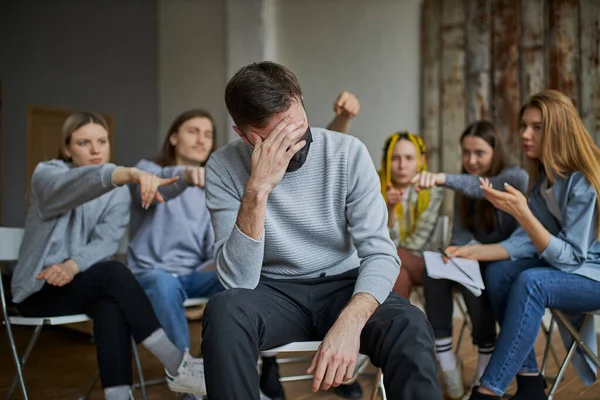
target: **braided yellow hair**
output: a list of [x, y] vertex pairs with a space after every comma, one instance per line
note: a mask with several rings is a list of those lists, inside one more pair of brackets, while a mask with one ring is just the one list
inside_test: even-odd
[[[427, 171], [426, 150], [424, 143], [420, 137], [409, 132], [396, 132], [387, 138], [382, 159], [382, 167], [380, 173], [381, 192], [387, 204], [387, 191], [389, 184], [393, 185], [391, 178], [391, 163], [394, 147], [398, 141], [403, 139], [411, 141], [416, 148], [417, 156], [417, 172]], [[428, 208], [430, 201], [430, 190], [420, 190], [418, 194], [418, 198], [416, 206], [411, 204], [411, 207], [408, 221], [405, 220], [405, 215], [402, 202], [396, 204], [394, 211], [400, 224], [400, 234], [402, 242], [406, 241], [408, 237], [414, 233], [416, 222], [423, 211]]]

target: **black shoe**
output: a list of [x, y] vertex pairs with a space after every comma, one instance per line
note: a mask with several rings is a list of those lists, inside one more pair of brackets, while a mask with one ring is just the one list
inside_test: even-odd
[[517, 391], [515, 395], [510, 398], [513, 400], [547, 400], [548, 398], [545, 392], [546, 385], [546, 381], [542, 375], [529, 376], [521, 375], [517, 375]]
[[285, 394], [284, 389], [280, 381], [280, 376], [276, 357], [262, 357], [262, 368], [260, 380], [260, 388], [266, 396], [273, 400], [285, 400]]
[[500, 400], [501, 398], [500, 396], [484, 394], [477, 391], [478, 387], [478, 386], [474, 387], [473, 387], [469, 400]]
[[353, 382], [353, 383], [345, 385], [341, 385], [335, 388], [335, 394], [345, 399], [349, 399], [353, 400], [358, 399], [362, 399], [363, 393], [362, 389], [358, 381]]

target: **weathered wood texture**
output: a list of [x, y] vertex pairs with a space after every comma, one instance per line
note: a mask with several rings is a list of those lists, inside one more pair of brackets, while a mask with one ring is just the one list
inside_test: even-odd
[[430, 0], [424, 4], [422, 12], [422, 21], [423, 31], [421, 37], [421, 59], [423, 64], [421, 79], [421, 133], [425, 141], [428, 145], [428, 162], [430, 169], [437, 170], [441, 169], [440, 154], [440, 103], [441, 99], [440, 70], [441, 63], [440, 60], [440, 24], [429, 24], [425, 22], [435, 20], [441, 14], [441, 0]]
[[[465, 25], [465, 13], [464, 0], [442, 0], [441, 34], [441, 51], [442, 55], [441, 78], [440, 82], [442, 95], [441, 108], [441, 138], [442, 148], [440, 153], [441, 159], [441, 165], [444, 171], [451, 172], [460, 172], [460, 157], [461, 151], [459, 143], [459, 138], [463, 129], [466, 117], [465, 104]], [[444, 212], [450, 213], [453, 205], [452, 194], [447, 191]]]
[[466, 77], [466, 101], [467, 113], [466, 117], [468, 121], [473, 121], [483, 119], [489, 119], [491, 116], [490, 67], [491, 27], [492, 14], [491, 3], [489, 0], [466, 0], [466, 38], [467, 54]]
[[521, 148], [518, 129], [518, 116], [521, 102], [520, 95], [519, 72], [519, 20], [520, 16], [519, 7], [512, 6], [519, 3], [512, 0], [494, 0], [492, 5], [493, 21], [492, 59], [494, 60], [492, 72], [493, 78], [493, 121], [502, 133], [507, 146], [508, 154], [514, 162], [519, 162], [521, 153]]
[[491, 119], [503, 133], [510, 154], [516, 162], [521, 156], [518, 114], [522, 103], [531, 95], [545, 89], [557, 89], [569, 96], [577, 107], [587, 128], [600, 145], [600, 0], [423, 0], [422, 37], [422, 91], [421, 126], [426, 143], [430, 149], [431, 168], [455, 173], [460, 167], [459, 135], [468, 124], [478, 119]]
[[596, 143], [600, 145], [600, 0], [580, 0], [580, 28], [581, 36], [580, 45], [581, 53], [580, 57], [581, 67], [580, 84], [581, 90], [581, 97], [580, 113], [584, 123], [589, 132], [595, 137]]

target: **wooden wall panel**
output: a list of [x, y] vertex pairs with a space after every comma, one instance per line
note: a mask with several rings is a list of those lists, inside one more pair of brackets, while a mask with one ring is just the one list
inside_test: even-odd
[[580, 25], [581, 39], [580, 43], [581, 55], [580, 59], [581, 65], [581, 74], [580, 78], [581, 86], [581, 98], [580, 113], [583, 121], [591, 135], [595, 137], [596, 143], [600, 145], [600, 0], [580, 0]]
[[[515, 162], [520, 162], [521, 146], [518, 131], [518, 113], [523, 102], [534, 93], [550, 88], [558, 89], [573, 99], [587, 128], [600, 145], [600, 0], [423, 0], [422, 39], [422, 92], [421, 127], [429, 148], [438, 153], [430, 155], [431, 160], [439, 160], [439, 170], [452, 173], [460, 169], [460, 152], [458, 137], [466, 125], [474, 120], [488, 116], [499, 126], [505, 137], [509, 153]], [[444, 210], [448, 214], [450, 204], [446, 201]], [[432, 170], [437, 170], [433, 161]]]
[[521, 6], [521, 96], [523, 102], [532, 95], [546, 89], [545, 76], [545, 24], [545, 4], [546, 0], [528, 0], [520, 2]]
[[494, 0], [492, 11], [494, 15], [492, 27], [493, 37], [492, 45], [493, 73], [493, 94], [494, 116], [493, 120], [504, 136], [509, 155], [515, 163], [521, 160], [521, 148], [518, 130], [518, 114], [521, 106], [519, 78], [519, 36], [520, 26], [519, 22], [520, 16], [519, 8], [512, 6], [515, 2], [511, 0]]
[[578, 59], [579, 44], [578, 17], [578, 0], [552, 0], [549, 24], [551, 38], [550, 59], [549, 69], [550, 79], [549, 84], [550, 88], [559, 90], [571, 98], [577, 107], [580, 103], [579, 90], [579, 83], [578, 74], [579, 70]]
[[489, 120], [491, 116], [490, 50], [491, 44], [491, 0], [466, 0], [466, 55], [467, 59], [466, 84], [466, 113], [467, 123], [477, 120], [485, 119]]
[[428, 150], [428, 160], [429, 168], [433, 171], [439, 171], [441, 166], [440, 155], [440, 145], [441, 141], [440, 132], [440, 105], [441, 95], [440, 74], [441, 70], [440, 53], [440, 25], [436, 23], [432, 24], [427, 23], [426, 21], [436, 20], [441, 15], [441, 5], [440, 0], [431, 0], [424, 3], [422, 14], [422, 25], [424, 28], [421, 37], [421, 58], [423, 66], [421, 80], [421, 133]]
[[[440, 154], [443, 171], [451, 173], [460, 171], [460, 156], [461, 152], [459, 142], [460, 135], [465, 126], [465, 49], [465, 12], [463, 0], [442, 0], [441, 49], [442, 57], [441, 80], [442, 93], [441, 110], [441, 137], [443, 149]], [[444, 203], [444, 213], [451, 214], [453, 204], [451, 191], [446, 191], [446, 199]]]

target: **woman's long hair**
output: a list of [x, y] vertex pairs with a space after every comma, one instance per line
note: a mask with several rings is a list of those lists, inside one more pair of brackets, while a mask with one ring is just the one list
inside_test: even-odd
[[[600, 208], [600, 150], [585, 127], [572, 101], [564, 94], [555, 90], [547, 90], [538, 93], [529, 98], [521, 109], [520, 120], [526, 109], [534, 107], [541, 111], [542, 118], [541, 159], [527, 159], [526, 168], [530, 178], [529, 189], [539, 180], [541, 168], [543, 168], [550, 184], [554, 183], [556, 176], [564, 177], [568, 174], [578, 171], [582, 173], [596, 191], [598, 201], [596, 205]], [[600, 240], [600, 217], [597, 222], [597, 239]]]
[[[460, 138], [461, 146], [466, 137], [476, 137], [485, 141], [493, 150], [493, 156], [491, 166], [484, 176], [491, 177], [497, 175], [508, 166], [508, 162], [503, 143], [502, 137], [498, 129], [489, 121], [482, 120], [470, 124], [463, 132]], [[460, 211], [462, 224], [472, 233], [475, 229], [475, 218], [481, 218], [486, 232], [492, 232], [496, 224], [496, 214], [495, 207], [488, 200], [482, 199], [473, 199], [457, 193], [457, 200]], [[463, 163], [462, 173], [467, 173]]]
[[156, 163], [162, 166], [162, 167], [175, 165], [176, 162], [175, 147], [171, 144], [170, 139], [171, 135], [177, 133], [182, 125], [189, 120], [195, 118], [206, 118], [211, 122], [213, 129], [213, 145], [209, 153], [209, 156], [215, 148], [216, 128], [213, 117], [208, 111], [201, 109], [192, 109], [182, 113], [175, 118], [170, 127], [164, 140], [161, 153], [156, 159]]

